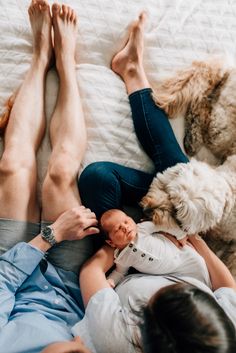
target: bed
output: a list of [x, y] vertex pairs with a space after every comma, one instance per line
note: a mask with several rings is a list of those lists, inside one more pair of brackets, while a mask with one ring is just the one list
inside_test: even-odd
[[[221, 57], [233, 64], [236, 50], [236, 1], [230, 0], [127, 0], [67, 0], [63, 2], [75, 8], [79, 17], [79, 25], [76, 56], [77, 68], [77, 78], [82, 100], [88, 133], [88, 139], [87, 150], [80, 171], [91, 162], [103, 160], [112, 161], [150, 172], [154, 169], [152, 163], [140, 146], [134, 132], [129, 105], [124, 84], [119, 77], [110, 70], [110, 62], [112, 57], [121, 46], [124, 41], [129, 23], [144, 9], [148, 12], [149, 18], [145, 35], [145, 54], [144, 63], [150, 82], [154, 85], [162, 79], [172, 74], [177, 69], [187, 66], [194, 60], [204, 60], [210, 56]], [[27, 10], [29, 0], [0, 0], [0, 111], [2, 111], [6, 100], [13, 91], [20, 85], [29, 66], [32, 53], [32, 39]], [[47, 76], [46, 95], [46, 114], [49, 121], [55, 103], [58, 86], [58, 79], [55, 70], [51, 69]], [[50, 151], [50, 144], [47, 133], [38, 154], [39, 170], [39, 179], [41, 184], [45, 172]], [[183, 125], [183, 119], [179, 118], [171, 122], [181, 146], [184, 132]], [[2, 140], [0, 150], [2, 150]]]

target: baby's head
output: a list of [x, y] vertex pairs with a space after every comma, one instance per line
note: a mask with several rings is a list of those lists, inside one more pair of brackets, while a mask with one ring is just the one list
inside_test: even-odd
[[122, 249], [126, 246], [133, 240], [135, 239], [137, 232], [137, 226], [131, 217], [127, 216], [123, 211], [116, 209], [112, 209], [105, 212], [102, 216], [100, 220], [101, 230], [105, 235], [106, 241], [110, 246]]

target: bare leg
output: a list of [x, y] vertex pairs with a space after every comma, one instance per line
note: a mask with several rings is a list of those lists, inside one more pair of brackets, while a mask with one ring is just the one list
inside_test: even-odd
[[39, 222], [39, 210], [36, 198], [36, 184], [37, 176], [35, 155], [43, 135], [45, 126], [44, 107], [44, 92], [45, 78], [51, 57], [52, 53], [51, 30], [51, 21], [49, 5], [46, 1], [42, 0], [32, 1], [29, 9], [29, 14], [33, 35], [33, 55], [30, 68], [14, 102], [4, 139], [4, 150], [0, 164], [0, 217], [24, 221]]
[[131, 27], [128, 41], [123, 49], [115, 55], [112, 61], [111, 67], [113, 71], [119, 75], [124, 81], [127, 89], [127, 93], [130, 94], [138, 90], [151, 87], [146, 76], [143, 66], [143, 29], [145, 24], [146, 18], [146, 13], [144, 12], [140, 14], [140, 15], [138, 20], [133, 23]]
[[84, 118], [76, 79], [75, 62], [75, 50], [77, 31], [77, 18], [74, 10], [67, 6], [54, 4], [52, 8], [52, 15], [54, 34], [54, 45], [57, 68], [60, 80], [60, 85], [58, 97], [55, 110], [53, 114], [50, 129], [50, 136], [52, 147], [52, 153], [49, 162], [47, 174], [44, 182], [42, 198], [43, 202], [43, 219], [49, 221], [54, 221], [61, 213], [70, 208], [76, 207], [80, 204], [80, 200], [76, 180], [79, 166], [84, 154], [86, 143], [86, 132]]

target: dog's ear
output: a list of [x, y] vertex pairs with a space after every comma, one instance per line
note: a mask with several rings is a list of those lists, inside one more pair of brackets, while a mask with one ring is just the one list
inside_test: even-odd
[[143, 208], [144, 212], [148, 212], [149, 208], [151, 210], [156, 208], [159, 207], [167, 208], [169, 204], [168, 195], [163, 188], [160, 182], [157, 178], [154, 178], [154, 179], [149, 189], [147, 194], [143, 197], [139, 205]]
[[169, 200], [168, 204], [166, 203], [167, 208], [166, 206], [165, 208], [163, 204], [161, 204], [161, 207], [156, 208], [153, 210], [152, 219], [153, 223], [156, 225], [160, 225], [165, 226], [166, 229], [171, 229], [177, 226], [174, 218], [173, 215], [173, 207]]
[[155, 207], [155, 201], [151, 196], [147, 194], [148, 195], [145, 195], [142, 199], [139, 204], [143, 209], [145, 212], [145, 208], [147, 211], [147, 209], [151, 209]]
[[173, 212], [173, 206], [171, 202], [170, 203], [169, 195], [163, 190], [158, 188], [154, 188], [152, 184], [152, 188], [145, 197], [141, 200], [140, 204], [143, 208], [145, 215], [146, 215], [152, 220], [154, 224], [159, 225], [165, 225], [167, 228], [169, 225], [173, 226], [173, 222], [172, 218]]

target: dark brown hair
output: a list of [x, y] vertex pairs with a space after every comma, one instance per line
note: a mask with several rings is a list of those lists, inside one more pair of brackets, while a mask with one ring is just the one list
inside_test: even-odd
[[222, 309], [211, 295], [189, 284], [178, 283], [164, 288], [160, 290], [152, 297], [147, 305], [143, 307], [141, 324], [140, 324], [142, 339], [142, 348], [144, 353], [236, 353], [236, 336], [235, 329], [231, 321]]

